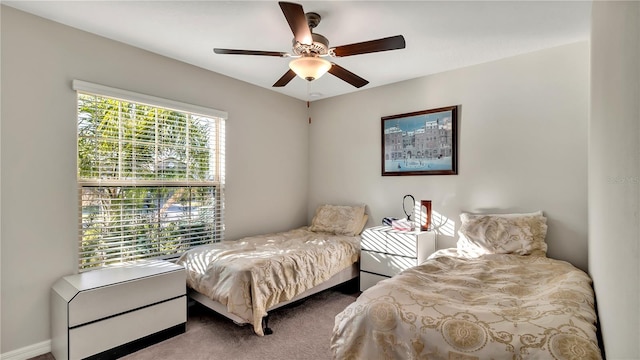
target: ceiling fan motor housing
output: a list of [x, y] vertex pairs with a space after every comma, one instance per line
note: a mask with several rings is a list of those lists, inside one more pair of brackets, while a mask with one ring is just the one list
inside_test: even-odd
[[302, 44], [293, 39], [293, 54], [301, 56], [312, 54], [319, 55], [327, 55], [329, 51], [329, 40], [321, 34], [316, 33], [312, 33], [312, 37], [313, 41], [311, 44]]

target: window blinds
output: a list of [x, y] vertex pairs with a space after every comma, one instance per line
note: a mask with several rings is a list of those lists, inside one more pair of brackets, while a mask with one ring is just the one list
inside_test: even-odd
[[114, 263], [139, 259], [176, 256], [190, 247], [222, 240], [224, 236], [224, 136], [226, 113], [182, 103], [182, 108], [202, 110], [200, 114], [180, 109], [181, 103], [81, 82], [74, 82], [74, 87], [78, 92], [78, 180], [80, 201], [79, 228], [80, 237], [79, 252], [79, 267], [81, 271]]

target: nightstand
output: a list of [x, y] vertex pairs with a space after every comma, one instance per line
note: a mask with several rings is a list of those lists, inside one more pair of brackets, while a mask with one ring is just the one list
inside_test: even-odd
[[361, 236], [360, 284], [360, 290], [363, 291], [380, 281], [391, 277], [406, 269], [420, 264], [436, 251], [436, 233], [432, 231], [402, 231], [394, 230], [389, 226], [379, 226], [365, 229]]

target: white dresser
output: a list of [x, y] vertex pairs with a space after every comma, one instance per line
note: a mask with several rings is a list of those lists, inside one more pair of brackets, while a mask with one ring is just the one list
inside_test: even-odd
[[402, 231], [394, 230], [389, 226], [379, 226], [365, 229], [361, 236], [360, 290], [363, 291], [374, 285], [379, 281], [393, 276], [406, 269], [417, 265], [421, 263], [436, 250], [436, 233], [432, 231]]
[[51, 313], [52, 353], [57, 360], [95, 358], [115, 358], [136, 350], [150, 344], [184, 332], [186, 328], [186, 276], [184, 268], [169, 262], [160, 260], [138, 261], [64, 277], [59, 280], [53, 285], [51, 293]]

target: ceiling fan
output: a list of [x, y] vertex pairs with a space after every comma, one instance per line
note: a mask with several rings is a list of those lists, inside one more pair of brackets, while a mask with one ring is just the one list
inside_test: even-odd
[[327, 57], [341, 57], [378, 52], [405, 48], [405, 38], [400, 35], [368, 41], [339, 46], [330, 48], [328, 39], [322, 35], [311, 31], [320, 23], [321, 17], [318, 13], [310, 12], [305, 14], [302, 5], [288, 2], [279, 2], [280, 7], [294, 35], [292, 53], [272, 51], [225, 49], [214, 48], [215, 54], [250, 55], [285, 57], [294, 58], [289, 62], [290, 69], [278, 80], [274, 83], [272, 87], [282, 87], [286, 85], [297, 75], [309, 81], [313, 81], [327, 72], [358, 88], [367, 85], [368, 81], [338, 65], [325, 59]]

